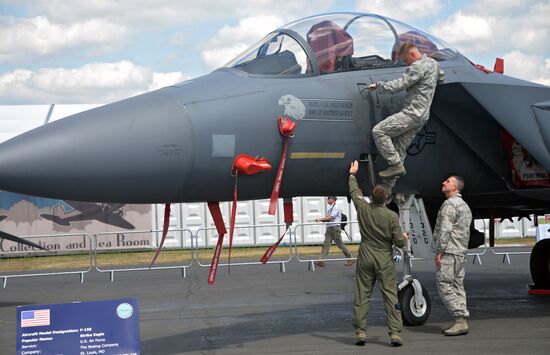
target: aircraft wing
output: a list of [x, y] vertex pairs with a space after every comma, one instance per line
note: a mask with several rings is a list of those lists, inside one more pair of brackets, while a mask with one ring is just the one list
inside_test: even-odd
[[70, 226], [69, 220], [68, 218], [64, 218], [57, 216], [49, 214], [41, 214], [40, 216], [45, 219], [48, 220], [49, 220], [57, 224], [65, 226]]
[[107, 213], [103, 214], [104, 213], [94, 216], [93, 218], [106, 224], [109, 224], [120, 228], [127, 229], [135, 229], [135, 226], [130, 223], [129, 222], [119, 215], [114, 213]]

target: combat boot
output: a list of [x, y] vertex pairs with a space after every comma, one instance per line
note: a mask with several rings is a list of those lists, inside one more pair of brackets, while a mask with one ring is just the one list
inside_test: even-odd
[[390, 334], [390, 341], [392, 346], [397, 347], [402, 346], [403, 344], [402, 338], [397, 334]]
[[398, 163], [398, 164], [387, 166], [389, 167], [385, 170], [379, 172], [379, 176], [383, 178], [387, 178], [395, 176], [399, 176], [403, 175], [407, 172], [406, 171], [403, 164], [402, 163]]
[[364, 346], [366, 341], [366, 332], [356, 332], [356, 341], [355, 345], [360, 346]]
[[443, 333], [447, 336], [453, 336], [464, 335], [468, 333], [469, 329], [467, 321], [465, 317], [458, 317], [456, 318], [455, 319], [455, 323], [449, 328], [443, 331]]

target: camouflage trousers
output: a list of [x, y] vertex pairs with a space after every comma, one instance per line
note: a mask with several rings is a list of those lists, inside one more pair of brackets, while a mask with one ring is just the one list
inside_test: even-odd
[[439, 294], [446, 307], [453, 317], [468, 317], [469, 313], [467, 309], [466, 295], [464, 287], [465, 265], [466, 259], [466, 255], [458, 255], [443, 253], [441, 260], [441, 266], [436, 272], [436, 281]]
[[321, 259], [325, 259], [329, 252], [331, 245], [332, 241], [334, 241], [336, 245], [343, 253], [347, 258], [351, 258], [351, 255], [345, 244], [342, 241], [341, 234], [341, 230], [340, 226], [330, 227], [326, 228], [324, 244], [323, 245], [321, 255]]
[[388, 117], [373, 127], [372, 134], [378, 150], [380, 154], [386, 160], [389, 165], [399, 164], [404, 162], [406, 155], [406, 151], [414, 139], [415, 135], [422, 129], [426, 121], [421, 118], [414, 118], [400, 112]]

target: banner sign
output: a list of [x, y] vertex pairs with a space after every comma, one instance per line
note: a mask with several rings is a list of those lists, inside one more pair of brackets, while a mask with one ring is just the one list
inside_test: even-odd
[[96, 355], [100, 354], [109, 355], [135, 355], [140, 354], [140, 346], [138, 308], [137, 299], [118, 299], [114, 300], [87, 302], [79, 302], [60, 304], [19, 306], [17, 310], [17, 344], [16, 354], [21, 355], [47, 354], [68, 355]]
[[0, 190], [0, 219], [3, 231], [16, 235], [43, 235], [65, 233], [80, 233], [95, 234], [99, 233], [151, 229], [152, 216], [151, 211], [151, 205], [84, 202], [64, 200], [58, 200], [29, 196]]

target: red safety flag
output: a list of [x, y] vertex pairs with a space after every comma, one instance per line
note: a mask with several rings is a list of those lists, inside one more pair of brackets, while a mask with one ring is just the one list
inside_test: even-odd
[[237, 205], [238, 193], [237, 185], [238, 169], [235, 175], [234, 196], [232, 204], [231, 218], [230, 223], [229, 244], [228, 266], [228, 271], [230, 274], [230, 264], [231, 258], [232, 244], [234, 232]]
[[[235, 224], [238, 196], [238, 178], [239, 173], [247, 175], [253, 175], [263, 171], [267, 171], [272, 169], [267, 159], [259, 156], [254, 157], [244, 154], [240, 154], [234, 159], [231, 172], [235, 179], [231, 216], [230, 221], [229, 244], [228, 269], [230, 273], [230, 265], [232, 246]], [[215, 279], [219, 262], [224, 236], [227, 232], [222, 217], [218, 202], [209, 202], [208, 205], [219, 235], [218, 241], [211, 264], [208, 280], [208, 284], [213, 284]]]
[[284, 168], [286, 161], [286, 156], [290, 138], [294, 137], [294, 131], [296, 123], [288, 118], [279, 118], [278, 121], [279, 132], [285, 139], [283, 151], [278, 170], [272, 192], [268, 212], [271, 215], [275, 215], [277, 203], [281, 187]]
[[265, 264], [267, 263], [286, 234], [289, 228], [293, 222], [293, 206], [292, 199], [289, 201], [285, 201], [283, 205], [284, 205], [284, 217], [286, 228], [284, 232], [275, 244], [274, 244], [268, 248], [261, 259], [261, 263]]
[[219, 205], [219, 202], [208, 201], [208, 206], [217, 230], [218, 234], [218, 241], [213, 256], [209, 272], [208, 280], [208, 284], [212, 285], [214, 283], [219, 263], [220, 256], [222, 248], [224, 236], [227, 233]]
[[149, 267], [150, 268], [152, 267], [156, 260], [159, 254], [162, 249], [165, 239], [166, 238], [169, 225], [170, 217], [170, 209], [171, 211], [170, 203], [166, 203], [165, 206], [163, 228], [161, 240], [154, 257]]

